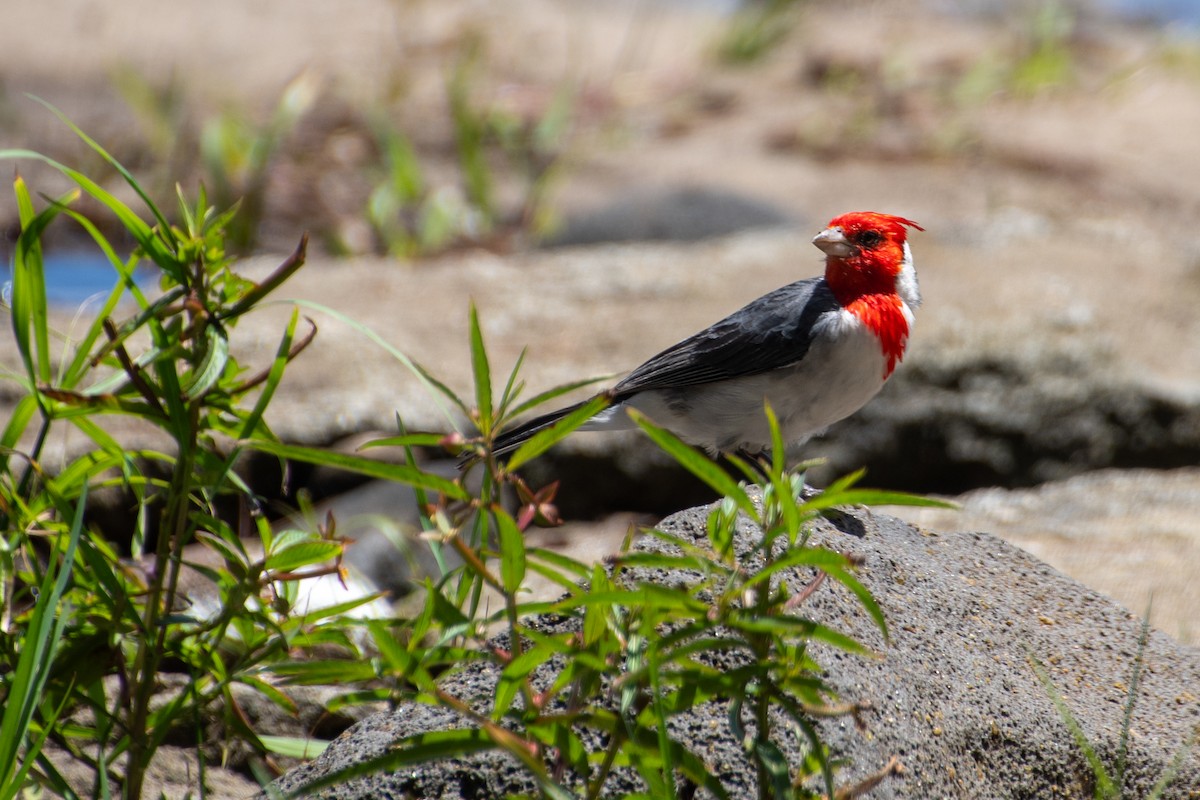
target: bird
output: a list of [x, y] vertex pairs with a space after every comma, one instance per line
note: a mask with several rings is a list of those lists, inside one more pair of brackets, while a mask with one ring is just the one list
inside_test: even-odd
[[[769, 449], [772, 437], [763, 404], [771, 404], [787, 447], [797, 446], [860, 409], [878, 393], [904, 357], [921, 296], [908, 239], [909, 229], [925, 230], [911, 219], [879, 212], [851, 212], [835, 217], [811, 241], [825, 256], [825, 274], [793, 282], [754, 300], [718, 322], [651, 357], [604, 394], [610, 403], [579, 428], [587, 432], [635, 428], [627, 409], [635, 409], [660, 426], [714, 457], [724, 453], [753, 458]], [[497, 435], [492, 453], [501, 457], [590, 401], [586, 401], [537, 417]]]

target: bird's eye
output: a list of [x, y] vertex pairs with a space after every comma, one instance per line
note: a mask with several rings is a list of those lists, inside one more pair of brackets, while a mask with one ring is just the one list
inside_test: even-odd
[[884, 238], [879, 232], [872, 230], [868, 230], [859, 234], [856, 238], [857, 243], [862, 247], [870, 249], [880, 244]]

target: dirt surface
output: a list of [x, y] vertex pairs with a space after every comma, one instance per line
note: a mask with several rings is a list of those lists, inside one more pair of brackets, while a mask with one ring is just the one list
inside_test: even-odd
[[[476, 302], [499, 371], [530, 346], [524, 374], [531, 391], [583, 376], [617, 373], [770, 289], [819, 270], [819, 254], [807, 242], [825, 220], [850, 209], [875, 209], [915, 218], [927, 229], [912, 244], [925, 296], [905, 369], [945, 371], [956, 363], [986, 386], [979, 363], [1082, 364], [1084, 394], [1116, 386], [1193, 409], [1200, 404], [1200, 248], [1194, 228], [1200, 205], [1200, 45], [1161, 29], [1117, 25], [1084, 6], [1056, 36], [1038, 38], [1034, 6], [1015, 3], [996, 14], [945, 14], [922, 2], [805, 4], [788, 36], [760, 62], [739, 67], [717, 65], [712, 50], [724, 21], [706, 5], [610, 1], [357, 0], [353, 13], [315, 0], [210, 3], [187, 10], [141, 0], [99, 6], [70, 0], [17, 0], [7, 5], [0, 41], [0, 147], [33, 147], [80, 166], [132, 201], [131, 194], [25, 91], [56, 104], [129, 166], [168, 205], [176, 179], [189, 189], [207, 176], [198, 156], [203, 127], [223, 111], [261, 125], [289, 81], [304, 72], [318, 98], [270, 161], [259, 256], [244, 264], [249, 275], [264, 275], [307, 229], [314, 234], [310, 263], [280, 295], [325, 304], [426, 365], [456, 389], [469, 391], [466, 303]], [[381, 167], [371, 121], [383, 114], [411, 138], [431, 182], [458, 190], [445, 80], [474, 41], [486, 66], [471, 89], [480, 101], [527, 121], [538, 120], [565, 86], [576, 97], [551, 204], [560, 215], [587, 220], [638, 193], [700, 187], [747, 197], [795, 224], [700, 242], [627, 243], [538, 251], [512, 230], [409, 263], [384, 255], [362, 212]], [[917, 517], [928, 529], [991, 530], [1140, 613], [1155, 585], [1155, 624], [1184, 641], [1193, 641], [1200, 556], [1195, 471], [1084, 476], [1030, 491], [987, 490], [964, 496], [962, 515]], [[315, 345], [292, 367], [270, 411], [273, 428], [290, 441], [327, 444], [349, 434], [392, 429], [397, 410], [415, 427], [447, 429], [454, 423], [399, 361], [344, 320], [307, 306], [321, 330]], [[279, 306], [241, 324], [233, 339], [240, 355], [258, 364], [272, 355], [289, 309]], [[66, 185], [45, 169], [24, 161], [19, 168], [34, 190], [55, 195]], [[1067, 64], [1051, 81], [1030, 80], [1027, 67], [1039, 52]], [[15, 229], [13, 199], [0, 195], [1, 256], [8, 257]], [[145, 106], [115, 87], [137, 74], [159, 99]], [[507, 215], [519, 204], [520, 178], [497, 172]], [[50, 469], [84, 442], [57, 434], [47, 453]], [[8, 326], [0, 336], [0, 365], [10, 370], [19, 362]], [[571, 442], [585, 456], [611, 446], [600, 436]], [[112, 423], [130, 445], [155, 444], [151, 432], [125, 430]], [[1040, 373], [1027, 378], [1034, 388], [1076, 379]], [[74, 309], [59, 309], [56, 325], [64, 332], [76, 325]], [[0, 409], [11, 406], [14, 383], [0, 383]], [[1005, 396], [996, 393], [990, 413], [1003, 417]], [[652, 454], [633, 455], [657, 470]], [[605, 538], [592, 527], [589, 547]]]
[[[109, 85], [120, 66], [142, 71], [150, 84], [175, 76], [191, 126], [214, 106], [238, 104], [253, 118], [269, 109], [289, 76], [310, 69], [323, 100], [310, 112], [311, 134], [334, 146], [329, 116], [362, 105], [392, 103], [418, 124], [417, 144], [443, 133], [445, 71], [465, 39], [485, 30], [488, 71], [477, 87], [486, 100], [536, 109], [553, 88], [569, 83], [580, 91], [579, 119], [555, 202], [566, 213], [617, 199], [631, 188], [698, 184], [736, 191], [773, 204], [799, 223], [794, 236], [678, 250], [597, 249], [560, 256], [477, 252], [406, 267], [388, 260], [328, 261], [318, 256], [291, 290], [351, 314], [462, 385], [466, 299], [476, 300], [504, 364], [529, 343], [532, 384], [626, 369], [657, 349], [772, 287], [814, 273], [820, 260], [804, 240], [828, 218], [851, 207], [904, 213], [929, 229], [913, 243], [926, 297], [911, 357], [931, 348], [1086, 347], [1103, 354], [1112, 368], [1193, 398], [1200, 392], [1200, 323], [1200, 251], [1191, 224], [1200, 208], [1200, 75], [1195, 44], [1080, 16], [1059, 44], [1070, 64], [1061, 81], [1035, 92], [1004, 76], [1031, 46], [1030, 17], [940, 16], [919, 3], [813, 6], [801, 15], [791, 36], [761, 63], [738, 69], [713, 65], [712, 48], [720, 17], [671, 5], [523, 0], [500, 11], [486, 3], [364, 2], [344, 18], [313, 2], [287, 8], [224, 2], [191, 17], [140, 1], [86, 9], [72, 2], [14, 3], [0, 55], [7, 93], [5, 142], [71, 152], [69, 132], [19, 92], [37, 89], [118, 151], [136, 151], [144, 127]], [[282, 202], [321, 185], [322, 170], [338, 196], [336, 160], [308, 150], [310, 132], [301, 124], [269, 180]], [[327, 383], [361, 384], [358, 361], [343, 376], [326, 372], [341, 352], [320, 365]], [[92, 36], [17, 37], [30, 29], [95, 32]], [[269, 241], [292, 245], [309, 220]], [[297, 210], [271, 206], [280, 218], [292, 219]], [[358, 136], [348, 118], [338, 130]]]
[[1152, 606], [1152, 622], [1161, 630], [1188, 644], [1200, 642], [1195, 613], [1200, 606], [1200, 583], [1196, 578], [1196, 557], [1200, 550], [1200, 521], [1195, 510], [1200, 506], [1200, 474], [1194, 469], [1162, 473], [1143, 470], [1096, 472], [1026, 490], [982, 489], [955, 498], [960, 510], [895, 508], [888, 511], [927, 529], [945, 531], [1000, 531], [1005, 540], [1024, 549], [1059, 570], [1112, 597], [1136, 614], [1143, 614]]

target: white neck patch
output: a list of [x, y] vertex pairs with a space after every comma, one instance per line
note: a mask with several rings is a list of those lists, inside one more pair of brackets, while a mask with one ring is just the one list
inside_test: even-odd
[[903, 260], [901, 269], [896, 278], [896, 292], [909, 307], [915, 309], [921, 305], [921, 294], [909, 244], [906, 240], [903, 245]]

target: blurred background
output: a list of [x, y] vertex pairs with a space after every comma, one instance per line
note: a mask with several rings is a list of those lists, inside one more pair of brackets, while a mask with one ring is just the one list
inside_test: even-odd
[[[0, 146], [33, 149], [78, 168], [133, 204], [118, 175], [31, 94], [55, 106], [130, 169], [163, 207], [203, 185], [218, 208], [241, 204], [230, 238], [254, 276], [311, 234], [310, 262], [288, 289], [353, 317], [463, 391], [469, 386], [465, 310], [475, 300], [497, 364], [510, 365], [528, 344], [525, 378], [532, 391], [584, 376], [618, 373], [766, 291], [820, 270], [820, 255], [807, 241], [829, 218], [849, 210], [879, 210], [915, 219], [928, 230], [912, 243], [926, 298], [906, 362], [878, 400], [803, 452], [829, 460], [816, 482], [866, 465], [869, 484], [956, 497], [964, 510], [910, 517], [931, 528], [990, 530], [1141, 612], [1153, 592], [1157, 625], [1193, 643], [1200, 585], [1200, 233], [1200, 2], [1107, 0], [992, 2], [825, 2], [797, 0], [355, 0], [223, 0], [185, 4], [12, 0], [0, 36]], [[291, 440], [344, 447], [394, 429], [397, 411], [414, 427], [448, 431], [449, 422], [406, 370], [357, 332], [326, 318], [317, 344], [296, 363], [272, 409], [275, 431]], [[631, 519], [650, 520], [708, 497], [637, 438], [577, 436], [532, 467], [530, 481], [563, 480], [558, 503], [567, 517], [619, 539]], [[113, 279], [79, 230], [61, 222], [52, 229], [46, 256], [66, 328], [77, 306]], [[361, 486], [347, 513], [395, 514], [403, 499]], [[288, 489], [333, 498], [351, 487], [342, 478], [297, 473]], [[0, 264], [8, 264], [19, 223], [12, 195], [0, 195]], [[17, 166], [33, 190], [52, 196], [67, 188], [59, 174], [30, 160]], [[280, 322], [268, 317], [247, 338], [270, 353]], [[120, 235], [101, 209], [80, 204], [105, 232]], [[3, 364], [14, 364], [8, 330], [0, 336]]]

